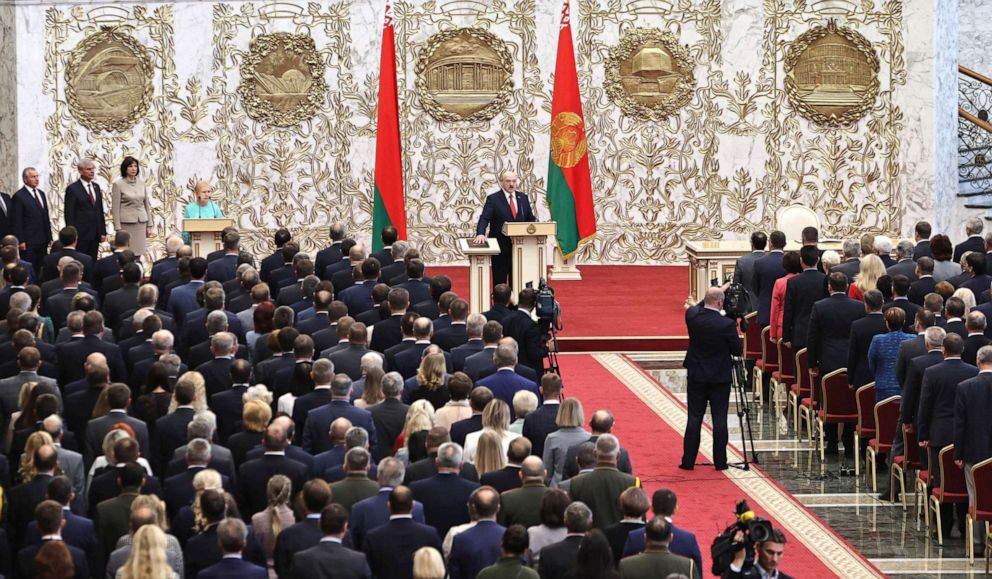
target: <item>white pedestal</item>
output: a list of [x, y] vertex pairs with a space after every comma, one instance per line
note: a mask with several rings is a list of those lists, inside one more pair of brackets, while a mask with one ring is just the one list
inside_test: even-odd
[[563, 259], [561, 252], [556, 249], [553, 252], [553, 265], [550, 274], [550, 279], [555, 280], [564, 280], [569, 281], [582, 279], [581, 273], [577, 266], [577, 260], [574, 254], [569, 259]]
[[540, 279], [547, 277], [548, 263], [547, 238], [556, 234], [556, 222], [509, 222], [504, 225], [504, 233], [512, 239], [512, 289], [515, 296], [530, 283], [537, 289]]
[[472, 245], [471, 239], [459, 239], [459, 248], [469, 259], [470, 286], [469, 293], [470, 313], [480, 313], [489, 309], [491, 285], [491, 256], [500, 254], [500, 250], [497, 240], [493, 238], [487, 238], [487, 244], [480, 246]]

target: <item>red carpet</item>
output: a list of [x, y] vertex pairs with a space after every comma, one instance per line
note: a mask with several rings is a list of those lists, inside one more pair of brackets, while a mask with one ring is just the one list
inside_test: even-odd
[[[685, 349], [685, 329], [682, 305], [688, 293], [688, 266], [581, 266], [582, 281], [549, 281], [561, 305], [563, 329], [559, 334], [562, 352], [588, 351], [645, 351]], [[431, 267], [427, 274], [444, 274], [451, 277], [454, 291], [460, 295], [468, 295], [468, 267]]]
[[[735, 503], [746, 496], [738, 485], [726, 475], [709, 467], [698, 467], [691, 473], [677, 469], [682, 453], [682, 436], [594, 357], [586, 355], [567, 355], [560, 360], [566, 395], [579, 398], [583, 404], [587, 419], [594, 410], [606, 408], [613, 412], [616, 420], [614, 432], [629, 451], [634, 470], [648, 494], [659, 488], [671, 488], [679, 498], [679, 510], [674, 518], [675, 524], [696, 534], [704, 559], [704, 577], [710, 575], [709, 547], [714, 537], [732, 523]], [[767, 512], [762, 512], [755, 500], [748, 500], [756, 513], [773, 520], [787, 534], [788, 544], [783, 571], [797, 577], [821, 577], [842, 576], [821, 561], [822, 555], [811, 551]], [[754, 476], [766, 477], [763, 472], [755, 470]], [[797, 502], [790, 495], [787, 500]], [[850, 553], [855, 550], [847, 544]]]

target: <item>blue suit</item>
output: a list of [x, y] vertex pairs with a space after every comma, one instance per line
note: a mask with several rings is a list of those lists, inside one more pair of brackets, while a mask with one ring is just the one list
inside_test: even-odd
[[500, 255], [492, 257], [493, 284], [509, 283], [512, 263], [511, 250], [512, 245], [509, 237], [505, 236], [502, 232], [504, 224], [508, 222], [532, 222], [536, 220], [527, 195], [519, 191], [515, 192], [514, 197], [516, 208], [516, 215], [512, 212], [505, 192], [501, 190], [488, 195], [477, 225], [476, 230], [476, 235], [486, 235], [488, 230], [488, 236], [497, 238], [501, 251]]
[[226, 254], [208, 263], [207, 278], [210, 281], [218, 281], [223, 282], [231, 280], [236, 277], [238, 264], [238, 254]]
[[358, 408], [343, 400], [332, 400], [329, 404], [312, 410], [308, 413], [303, 435], [302, 448], [314, 456], [333, 447], [328, 435], [330, 424], [338, 418], [343, 417], [348, 419], [355, 426], [360, 426], [368, 430], [370, 445], [370, 451], [375, 455], [377, 445], [376, 431], [372, 416], [368, 411]]
[[478, 522], [475, 526], [455, 536], [449, 559], [449, 579], [474, 579], [484, 567], [494, 564], [501, 556], [501, 541], [506, 528], [494, 521], [484, 520]]
[[[672, 525], [672, 538], [669, 545], [670, 552], [693, 560], [695, 569], [701, 574], [703, 569], [701, 555], [697, 540], [694, 534]], [[642, 553], [646, 547], [645, 530], [641, 528], [630, 532], [623, 550], [623, 557]]]
[[469, 522], [469, 514], [467, 506], [468, 500], [472, 492], [479, 487], [478, 483], [469, 481], [454, 473], [439, 473], [430, 478], [411, 483], [410, 487], [416, 499], [423, 502], [427, 524], [437, 529], [439, 536], [445, 536], [450, 528], [457, 525]]
[[[352, 546], [357, 550], [362, 550], [365, 538], [370, 532], [389, 522], [388, 498], [391, 488], [381, 488], [376, 495], [362, 500], [352, 505], [349, 523]], [[424, 509], [422, 503], [415, 501], [412, 513], [414, 521], [421, 524], [425, 523]]]
[[367, 280], [351, 286], [340, 292], [338, 299], [346, 304], [348, 308], [349, 315], [353, 317], [373, 308], [374, 304], [372, 298], [372, 289], [377, 284], [377, 280]]
[[202, 570], [196, 575], [197, 579], [268, 579], [268, 574], [266, 569], [245, 561], [240, 558], [235, 558], [224, 558], [219, 562]]
[[432, 528], [406, 518], [391, 519], [392, 520], [369, 533], [365, 550], [373, 575], [379, 579], [409, 579], [411, 575], [414, 554], [420, 547], [432, 547], [442, 552], [442, 544], [437, 532]]
[[757, 310], [757, 321], [762, 328], [769, 325], [770, 321], [771, 304], [772, 294], [775, 282], [786, 274], [783, 264], [783, 250], [773, 250], [755, 262], [754, 267], [754, 279], [755, 289], [758, 297]]
[[[64, 508], [63, 513], [65, 524], [61, 531], [62, 538], [66, 544], [80, 549], [85, 553], [89, 566], [93, 569], [97, 569], [97, 537], [94, 522], [90, 519], [73, 513], [69, 510]], [[34, 545], [41, 543], [41, 535], [37, 527], [37, 523], [33, 521], [29, 524], [25, 540], [25, 545]]]
[[511, 421], [515, 419], [515, 414], [513, 408], [513, 397], [518, 391], [525, 390], [533, 392], [540, 400], [541, 396], [536, 383], [521, 376], [515, 372], [513, 368], [499, 369], [493, 374], [477, 382], [475, 386], [485, 386], [492, 390], [494, 397], [507, 403], [510, 409]]
[[522, 434], [532, 442], [532, 454], [536, 456], [543, 456], [544, 445], [547, 435], [558, 430], [556, 419], [560, 404], [556, 401], [552, 405], [545, 401], [542, 405], [525, 417], [523, 427]]
[[185, 324], [186, 320], [188, 314], [200, 308], [196, 298], [196, 292], [205, 282], [201, 280], [192, 280], [186, 284], [175, 287], [169, 295], [167, 309], [177, 324], [181, 326]]

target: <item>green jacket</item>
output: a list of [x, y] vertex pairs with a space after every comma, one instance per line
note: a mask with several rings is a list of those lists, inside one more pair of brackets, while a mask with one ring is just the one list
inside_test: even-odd
[[585, 503], [591, 510], [593, 514], [593, 526], [602, 530], [620, 521], [622, 517], [619, 507], [619, 497], [623, 491], [638, 484], [637, 479], [630, 475], [619, 471], [616, 466], [608, 463], [601, 463], [591, 472], [579, 475], [570, 480], [570, 495], [573, 500]]
[[517, 557], [501, 557], [496, 563], [483, 569], [476, 577], [476, 579], [539, 579], [539, 574], [531, 568], [524, 566], [522, 560]]
[[543, 497], [549, 490], [541, 481], [524, 483], [521, 487], [505, 491], [501, 495], [501, 505], [498, 518], [501, 525], [508, 526], [515, 524], [520, 524], [527, 527], [541, 525], [540, 508]]
[[666, 548], [650, 548], [641, 554], [625, 558], [620, 561], [619, 568], [621, 579], [652, 579], [666, 577], [671, 574], [679, 574], [689, 577], [694, 577], [693, 566], [693, 560], [673, 554]]
[[334, 503], [340, 504], [350, 511], [353, 504], [370, 497], [375, 496], [378, 492], [379, 488], [377, 483], [369, 479], [365, 473], [351, 473], [346, 476], [346, 478], [331, 485], [331, 498]]

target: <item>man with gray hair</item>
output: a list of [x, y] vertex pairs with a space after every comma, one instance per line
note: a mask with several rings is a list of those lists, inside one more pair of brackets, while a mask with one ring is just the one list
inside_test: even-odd
[[964, 340], [964, 348], [961, 356], [963, 361], [977, 367], [977, 354], [980, 349], [992, 342], [984, 335], [987, 328], [987, 320], [984, 313], [973, 308], [965, 317], [965, 324], [967, 332], [967, 336]]
[[91, 159], [83, 158], [77, 164], [79, 179], [66, 187], [64, 198], [64, 220], [66, 225], [75, 227], [78, 234], [77, 251], [89, 256], [94, 263], [97, 259], [99, 244], [106, 241], [106, 222], [101, 188], [94, 180], [96, 168], [95, 164]]
[[393, 442], [402, 433], [409, 407], [401, 401], [404, 390], [404, 382], [398, 372], [389, 372], [382, 379], [382, 389], [385, 399], [380, 403], [368, 408], [373, 420], [378, 436], [377, 443], [380, 449], [392, 448]]
[[214, 394], [224, 391], [232, 386], [231, 367], [237, 348], [237, 338], [230, 332], [222, 331], [213, 335], [210, 340], [210, 351], [214, 358], [194, 368], [204, 377], [208, 398]]
[[221, 553], [220, 561], [201, 570], [195, 576], [207, 579], [225, 577], [239, 577], [243, 579], [264, 579], [268, 578], [268, 571], [264, 568], [242, 559], [242, 552], [246, 549], [248, 538], [248, 531], [244, 522], [237, 518], [224, 518], [216, 527], [216, 534]]
[[483, 350], [485, 346], [483, 339], [483, 329], [488, 320], [481, 314], [477, 313], [473, 313], [468, 316], [465, 327], [466, 337], [466, 342], [450, 350], [454, 371], [461, 371], [464, 366], [466, 358]]
[[229, 325], [229, 321], [224, 311], [220, 310], [215, 310], [210, 312], [207, 316], [205, 325], [209, 339], [200, 343], [189, 345], [185, 358], [190, 367], [197, 368], [201, 365], [207, 362], [216, 356], [212, 351], [213, 337], [222, 332], [228, 332]]
[[637, 480], [632, 475], [619, 471], [616, 466], [620, 450], [619, 440], [613, 434], [601, 434], [596, 441], [596, 452], [597, 466], [593, 472], [579, 475], [572, 479], [570, 493], [573, 499], [587, 504], [594, 514], [593, 520], [595, 528], [604, 529], [620, 521], [622, 516], [618, 509], [619, 498], [623, 491], [637, 484]]
[[[574, 572], [577, 564], [577, 557], [579, 546], [586, 533], [591, 529], [594, 519], [593, 509], [576, 498], [566, 509], [564, 519], [567, 534], [562, 541], [548, 546], [540, 551], [540, 566], [543, 577], [564, 577]], [[616, 504], [613, 509], [617, 509]]]
[[955, 246], [952, 261], [958, 264], [966, 252], [978, 252], [985, 253], [985, 248], [984, 241], [982, 237], [983, 227], [983, 220], [979, 217], [972, 216], [965, 221], [965, 232], [968, 238]]
[[[302, 448], [314, 455], [331, 449], [332, 444], [327, 434], [334, 419], [345, 417], [355, 426], [361, 426], [368, 431], [372, 447], [371, 452], [374, 457], [377, 452], [377, 442], [375, 426], [370, 413], [366, 410], [352, 406], [350, 397], [352, 382], [348, 376], [343, 374], [337, 374], [331, 382], [331, 402], [308, 412], [306, 423], [303, 429]], [[392, 447], [391, 443], [388, 448], [384, 448], [383, 452], [388, 453]]]
[[872, 252], [880, 258], [886, 268], [890, 267], [896, 263], [891, 256], [893, 245], [892, 239], [890, 237], [883, 235], [878, 235], [873, 238]]
[[[186, 432], [188, 442], [198, 438], [209, 441], [213, 439], [217, 427], [215, 414], [210, 411], [202, 411], [188, 424]], [[210, 451], [211, 457], [208, 463], [208, 467], [231, 479], [232, 483], [236, 482], [233, 475], [235, 475], [232, 451], [218, 443], [210, 443]], [[188, 443], [176, 448], [166, 469], [165, 474], [166, 479], [187, 469], [186, 454]]]
[[[315, 459], [312, 471], [316, 473], [314, 477], [321, 477], [330, 484], [345, 479], [346, 475], [345, 466], [345, 454], [353, 448], [369, 449], [369, 440], [367, 431], [361, 427], [349, 427], [345, 433], [343, 447], [337, 447], [330, 452], [340, 451], [336, 453], [341, 457], [331, 464], [326, 461], [324, 466], [318, 467]], [[370, 461], [368, 475], [369, 479], [376, 479], [378, 473], [376, 464]], [[331, 437], [336, 437], [333, 423]], [[339, 418], [337, 422], [343, 420]]]
[[[975, 507], [975, 492], [973, 476], [971, 472], [974, 465], [992, 456], [992, 421], [987, 420], [992, 410], [992, 346], [987, 345], [978, 350], [976, 360], [978, 364], [979, 374], [975, 377], [962, 382], [956, 387], [954, 410], [954, 428], [953, 439], [955, 464], [960, 468], [964, 468], [970, 507]], [[970, 555], [974, 543], [983, 543], [980, 523], [975, 520], [973, 529], [969, 529], [973, 543], [966, 546]]]
[[913, 259], [914, 245], [912, 240], [904, 239], [899, 241], [896, 247], [896, 259], [895, 263], [888, 267], [886, 272], [889, 276], [904, 275], [912, 282], [917, 281], [916, 268], [916, 263]]
[[[164, 479], [163, 494], [162, 498], [166, 503], [171, 520], [183, 506], [191, 504], [195, 496], [195, 490], [193, 486], [193, 480], [196, 474], [209, 468], [212, 458], [212, 446], [208, 439], [202, 438], [195, 438], [186, 443], [185, 460], [186, 468], [181, 472]], [[229, 477], [222, 475], [222, 480], [225, 490], [232, 491], [233, 489]]]
[[[150, 277], [151, 283], [158, 287], [164, 287], [170, 282], [178, 278], [177, 271], [177, 259], [176, 254], [183, 245], [183, 241], [180, 235], [174, 234], [170, 234], [165, 241], [165, 247], [166, 255], [154, 262], [151, 269]], [[164, 276], [173, 278], [167, 281], [162, 278]]]
[[463, 448], [455, 443], [448, 442], [441, 445], [436, 456], [437, 474], [432, 477], [411, 483], [410, 487], [416, 497], [423, 502], [427, 525], [434, 526], [440, 537], [445, 537], [451, 527], [469, 522], [468, 500], [474, 490], [479, 487], [478, 483], [467, 480], [458, 475], [463, 461]]
[[850, 282], [860, 271], [861, 244], [859, 240], [855, 239], [848, 239], [843, 242], [843, 262], [831, 268], [831, 273], [837, 272], [844, 273]]
[[353, 504], [377, 494], [379, 486], [375, 482], [369, 479], [368, 475], [370, 466], [371, 456], [365, 448], [356, 447], [348, 450], [345, 455], [344, 466], [345, 479], [334, 482], [331, 486], [332, 495], [334, 502], [340, 504], [350, 511]]
[[[351, 507], [350, 527], [353, 545], [356, 550], [361, 550], [363, 542], [368, 533], [389, 521], [388, 498], [392, 489], [403, 484], [405, 473], [405, 468], [402, 462], [393, 457], [388, 457], [379, 461], [377, 479], [379, 489], [375, 495], [355, 503]], [[412, 513], [413, 521], [424, 524], [424, 511], [423, 506], [419, 501], [415, 501]]]

